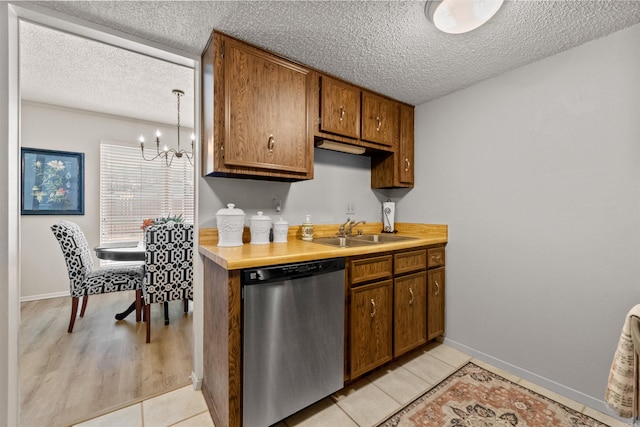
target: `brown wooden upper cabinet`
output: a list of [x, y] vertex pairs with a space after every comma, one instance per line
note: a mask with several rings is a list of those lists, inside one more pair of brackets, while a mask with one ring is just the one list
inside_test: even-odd
[[355, 139], [360, 139], [360, 119], [361, 113], [360, 90], [353, 86], [335, 79], [325, 76], [320, 76], [320, 130], [326, 132], [332, 133]]
[[394, 146], [399, 137], [399, 103], [390, 100], [365, 91], [362, 91], [362, 139], [368, 141], [388, 146]]
[[378, 188], [413, 187], [413, 119], [413, 107], [376, 94], [365, 89], [327, 75], [218, 32], [214, 32], [202, 56], [202, 138], [201, 158], [203, 175], [255, 178], [290, 181], [313, 179], [315, 140], [327, 139], [347, 144], [364, 147], [371, 158], [371, 187]]
[[414, 182], [414, 169], [413, 165], [414, 159], [414, 108], [406, 105], [400, 105], [400, 140], [398, 154], [399, 183], [403, 185], [413, 186]]
[[412, 188], [414, 184], [414, 107], [402, 104], [399, 108], [400, 120], [399, 141], [393, 153], [374, 153], [372, 156], [371, 167], [371, 188]]
[[313, 177], [313, 146], [311, 133], [307, 123], [310, 70], [220, 33], [215, 33], [203, 57], [203, 122], [204, 126], [203, 171], [205, 175], [239, 176], [258, 176], [291, 180], [309, 179]]

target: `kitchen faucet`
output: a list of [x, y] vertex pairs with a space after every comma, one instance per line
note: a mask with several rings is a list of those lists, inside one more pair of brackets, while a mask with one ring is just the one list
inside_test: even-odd
[[[366, 224], [366, 221], [360, 221], [356, 222], [352, 221], [348, 221], [350, 222], [346, 225], [345, 232], [346, 236], [352, 236], [353, 228], [360, 224]], [[362, 234], [362, 230], [358, 230], [358, 235]]]
[[340, 225], [337, 237], [346, 237], [345, 231], [345, 227], [347, 227], [352, 222], [350, 218], [347, 218], [346, 222], [344, 224]]

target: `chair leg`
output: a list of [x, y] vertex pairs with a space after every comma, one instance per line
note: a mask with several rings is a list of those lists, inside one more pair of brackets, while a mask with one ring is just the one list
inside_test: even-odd
[[85, 294], [83, 298], [82, 309], [81, 307], [80, 317], [84, 317], [84, 316], [86, 309], [89, 296], [88, 294]]
[[169, 324], [169, 310], [168, 301], [165, 301], [164, 304], [164, 324], [167, 325]]
[[189, 302], [188, 298], [185, 298], [183, 299], [184, 313], [187, 313], [188, 311], [189, 306]]
[[75, 321], [77, 315], [78, 303], [78, 297], [72, 297], [72, 303], [71, 316], [69, 325], [68, 329], [68, 333], [72, 333]]
[[144, 309], [144, 314], [146, 325], [146, 343], [150, 343], [150, 324], [151, 320], [150, 315], [150, 304], [145, 304]]
[[136, 298], [135, 302], [136, 306], [136, 322], [140, 322], [141, 320], [142, 298], [142, 290], [138, 289], [139, 290], [136, 290]]

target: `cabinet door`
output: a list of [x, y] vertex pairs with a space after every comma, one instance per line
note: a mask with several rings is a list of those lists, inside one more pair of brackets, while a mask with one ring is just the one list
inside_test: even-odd
[[400, 140], [399, 149], [397, 154], [399, 157], [399, 181], [404, 184], [414, 184], [414, 108], [409, 106], [401, 105], [400, 110]]
[[372, 369], [392, 360], [392, 281], [388, 280], [351, 289], [350, 326], [350, 377], [353, 379]]
[[394, 279], [394, 358], [422, 344], [426, 343], [427, 339], [426, 327], [427, 325], [427, 275], [425, 270], [421, 272]]
[[362, 139], [368, 141], [390, 146], [394, 146], [398, 140], [399, 134], [399, 103], [381, 97], [367, 92], [362, 91]]
[[307, 173], [310, 166], [307, 144], [310, 144], [307, 131], [307, 108], [308, 70], [232, 39], [226, 39], [225, 44], [224, 68], [225, 122], [224, 164], [228, 167], [247, 167], [289, 172]]
[[320, 124], [320, 130], [352, 138], [360, 138], [360, 113], [361, 109], [360, 98], [360, 90], [355, 87], [325, 76], [320, 76], [321, 81], [320, 112], [321, 117]]
[[428, 271], [428, 284], [427, 307], [427, 339], [430, 340], [444, 334], [445, 306], [445, 269], [442, 267]]

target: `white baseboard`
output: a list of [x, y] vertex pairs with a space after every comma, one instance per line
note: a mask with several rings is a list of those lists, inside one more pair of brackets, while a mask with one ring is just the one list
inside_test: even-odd
[[59, 292], [44, 294], [35, 295], [27, 296], [23, 296], [20, 298], [20, 302], [22, 302], [38, 300], [54, 298], [63, 297], [70, 297], [70, 295], [69, 291], [65, 291], [63, 292]]
[[473, 357], [540, 386], [603, 413], [612, 417], [624, 423], [630, 424], [631, 420], [621, 418], [615, 414], [609, 409], [604, 400], [600, 400], [541, 376], [484, 353], [445, 337], [443, 342], [449, 346], [459, 350]]
[[191, 376], [190, 377], [192, 381], [194, 389], [195, 390], [200, 390], [202, 387], [202, 378], [198, 378], [195, 372], [192, 372]]

